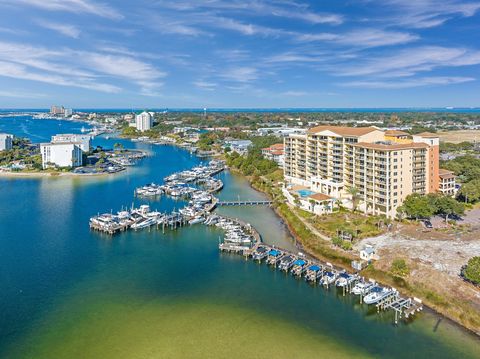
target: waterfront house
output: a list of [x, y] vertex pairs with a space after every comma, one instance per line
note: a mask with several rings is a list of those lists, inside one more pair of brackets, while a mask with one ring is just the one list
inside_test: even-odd
[[263, 148], [262, 150], [262, 154], [264, 158], [271, 160], [275, 162], [280, 166], [278, 167], [283, 167], [284, 163], [284, 144], [282, 143], [277, 143], [279, 144], [274, 144], [267, 148]]
[[360, 258], [363, 260], [368, 262], [372, 260], [376, 260], [378, 258], [376, 255], [375, 250], [372, 245], [367, 245], [362, 249], [360, 251]]
[[249, 140], [226, 140], [224, 143], [224, 147], [227, 148], [227, 147], [231, 149], [233, 151], [243, 155], [247, 153], [248, 149], [252, 144], [253, 143]]

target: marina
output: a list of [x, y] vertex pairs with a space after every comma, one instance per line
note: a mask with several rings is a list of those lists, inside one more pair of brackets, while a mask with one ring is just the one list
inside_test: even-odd
[[372, 280], [363, 278], [358, 273], [350, 273], [342, 269], [336, 268], [329, 262], [322, 262], [308, 257], [301, 252], [295, 253], [263, 243], [260, 235], [251, 225], [235, 219], [213, 215], [206, 219], [205, 224], [219, 227], [226, 231], [223, 242], [219, 242], [219, 251], [240, 254], [247, 259], [251, 259], [260, 263], [264, 262], [274, 268], [298, 278], [302, 278], [308, 282], [322, 286], [327, 290], [332, 287], [342, 291], [343, 296], [350, 294], [359, 297], [359, 302], [368, 305], [375, 305], [377, 312], [390, 310], [394, 312], [394, 323], [398, 324], [400, 319], [408, 320], [423, 309], [422, 301], [417, 298], [403, 298], [395, 288], [383, 287]]
[[[305, 272], [311, 264], [307, 256], [297, 260], [288, 272], [265, 264], [268, 253], [274, 246], [300, 258], [284, 225], [269, 206], [219, 206], [213, 214], [251, 224], [263, 239], [253, 254], [263, 258], [260, 263], [251, 256], [247, 261], [243, 255], [219, 254], [218, 238], [225, 235], [221, 227], [183, 223], [181, 230], [157, 229], [155, 225], [147, 228], [119, 232], [113, 237], [101, 235], [86, 225], [92, 214], [110, 212], [110, 208], [127, 211], [149, 203], [150, 210], [166, 214], [178, 213], [179, 200], [170, 196], [151, 198], [132, 197], [133, 191], [148, 181], [162, 184], [162, 179], [172, 173], [200, 165], [201, 160], [178, 147], [158, 146], [99, 136], [93, 143], [111, 149], [115, 143], [151, 153], [137, 167], [125, 169], [127, 174], [110, 178], [88, 178], [81, 181], [74, 178], [36, 179], [1, 179], [0, 199], [7, 204], [0, 213], [1, 228], [0, 245], [1, 288], [0, 305], [4, 310], [0, 322], [0, 358], [116, 358], [149, 357], [156, 353], [163, 357], [169, 356], [165, 348], [180, 347], [170, 356], [225, 358], [224, 347], [248, 357], [307, 358], [319, 357], [400, 358], [412, 355], [412, 347], [418, 357], [453, 358], [474, 358], [478, 356], [478, 339], [427, 308], [414, 315], [415, 320], [399, 320], [398, 325], [392, 325], [394, 310], [377, 310], [376, 304], [360, 304], [360, 296], [343, 293], [343, 289], [331, 285], [328, 291], [322, 286], [305, 281]], [[5, 120], [3, 131], [24, 134], [22, 128], [45, 139], [58, 132], [58, 122], [65, 132], [73, 132], [82, 125], [58, 120], [24, 120]], [[264, 196], [250, 188], [243, 177], [227, 171], [216, 176], [223, 181], [225, 189], [216, 195], [221, 201], [232, 201], [238, 198], [264, 200]]]

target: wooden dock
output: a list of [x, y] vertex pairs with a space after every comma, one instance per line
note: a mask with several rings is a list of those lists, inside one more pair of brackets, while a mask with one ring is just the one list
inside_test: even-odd
[[220, 201], [216, 204], [219, 206], [247, 206], [266, 205], [270, 205], [274, 202], [267, 200], [240, 200], [238, 201]]

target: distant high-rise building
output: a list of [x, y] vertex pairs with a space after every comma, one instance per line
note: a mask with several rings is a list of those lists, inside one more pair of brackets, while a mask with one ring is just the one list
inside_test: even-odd
[[0, 151], [13, 149], [12, 148], [13, 144], [13, 135], [4, 133], [0, 133]]
[[143, 132], [151, 129], [151, 128], [153, 124], [153, 117], [149, 112], [145, 111], [140, 114], [136, 115], [135, 122], [135, 126], [138, 131]]
[[72, 116], [73, 112], [73, 110], [69, 108], [65, 108], [64, 111], [64, 115], [65, 117], [69, 117]]
[[55, 115], [64, 115], [65, 111], [64, 107], [62, 106], [54, 106], [56, 105], [52, 106], [51, 105], [50, 114]]

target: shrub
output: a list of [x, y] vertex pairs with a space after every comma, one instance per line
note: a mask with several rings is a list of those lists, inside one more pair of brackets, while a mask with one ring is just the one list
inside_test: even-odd
[[407, 277], [410, 272], [410, 270], [404, 259], [395, 259], [392, 263], [390, 270], [391, 274], [398, 277]]
[[468, 262], [466, 267], [464, 271], [464, 274], [465, 278], [471, 281], [476, 284], [480, 284], [480, 257], [476, 256], [478, 257], [472, 257]]

